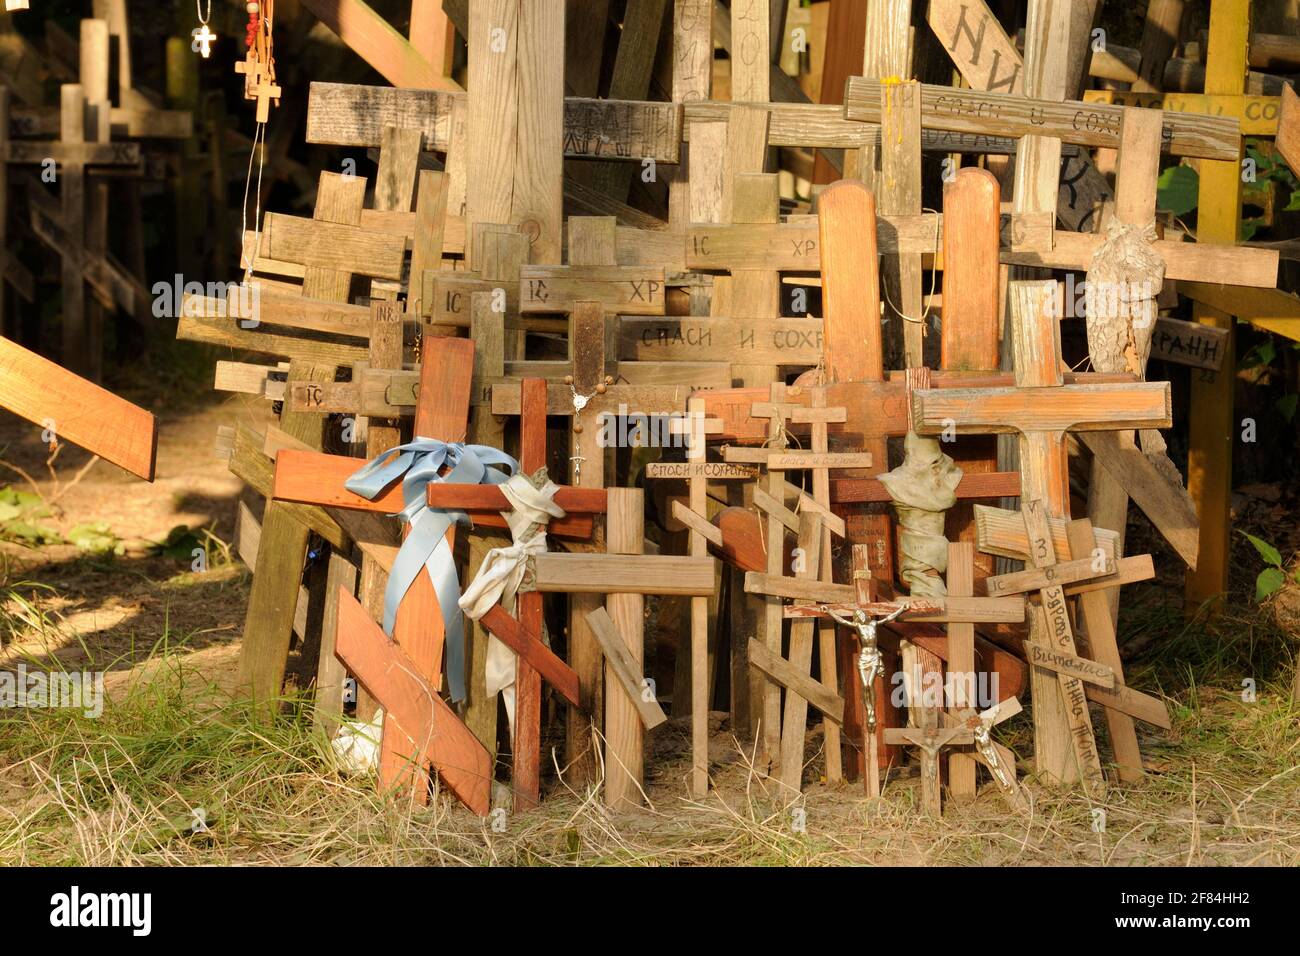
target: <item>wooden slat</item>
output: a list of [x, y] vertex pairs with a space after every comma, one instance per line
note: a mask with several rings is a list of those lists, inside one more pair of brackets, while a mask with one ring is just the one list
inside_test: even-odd
[[81, 378], [7, 339], [0, 338], [0, 405], [42, 428], [51, 425], [59, 439], [70, 441], [148, 481], [154, 478], [158, 424], [152, 414]]
[[[425, 148], [444, 151], [450, 146], [452, 113], [458, 99], [466, 95], [446, 92], [314, 82], [310, 86], [306, 139], [310, 143], [349, 146], [378, 146], [384, 126], [401, 126], [419, 129], [425, 136]], [[682, 132], [682, 110], [679, 104], [566, 98], [563, 121], [563, 148], [565, 157], [640, 162], [646, 158], [670, 164], [678, 162]], [[505, 56], [490, 51], [488, 56]]]
[[761, 642], [749, 639], [749, 657], [751, 664], [789, 691], [799, 696], [836, 724], [842, 724], [844, 713], [844, 701], [834, 689], [828, 687], [806, 673], [800, 671], [783, 658], [775, 655]]
[[[1234, 411], [1236, 355], [1233, 335], [1226, 338], [1222, 372], [1191, 376], [1191, 410], [1188, 419], [1187, 489], [1195, 506], [1201, 534], [1195, 569], [1185, 578], [1188, 605], [1221, 598], [1229, 584], [1229, 542], [1232, 535], [1232, 453], [1240, 425]], [[1247, 0], [1221, 0], [1210, 7], [1209, 44], [1205, 62], [1205, 93], [1238, 96], [1244, 91], [1251, 3]], [[1200, 187], [1196, 215], [1196, 242], [1237, 242], [1242, 218], [1242, 171], [1239, 164], [1243, 146], [1239, 139], [1235, 152], [1222, 163], [1200, 164]], [[1191, 315], [1198, 322], [1224, 329], [1234, 329], [1231, 314], [1198, 305]]]
[[618, 681], [629, 701], [635, 708], [638, 716], [646, 730], [652, 730], [667, 721], [667, 717], [654, 697], [647, 698], [636, 662], [631, 656], [624, 641], [604, 607], [598, 607], [587, 615], [588, 622], [605, 656], [606, 665]]
[[363, 0], [304, 0], [304, 5], [347, 45], [395, 87], [446, 90], [459, 90], [459, 86], [420, 54], [415, 47]]
[[1119, 386], [1081, 385], [1036, 389], [940, 389], [918, 390], [912, 393], [914, 419], [918, 433], [940, 434], [946, 421], [955, 422], [956, 433], [1000, 434], [1029, 429], [1040, 431], [1094, 431], [1121, 428], [1169, 428], [1173, 424], [1169, 383], [1153, 382]]
[[663, 270], [643, 267], [593, 266], [559, 266], [529, 265], [522, 270], [520, 278], [520, 308], [525, 313], [569, 312], [578, 301], [598, 302], [606, 311], [640, 315], [663, 315], [665, 286]]
[[[1118, 147], [1122, 107], [1074, 102], [1062, 102], [922, 84], [923, 124], [936, 128], [1008, 136], [1049, 135], [1063, 141], [1089, 146]], [[1223, 160], [1236, 156], [1241, 124], [1233, 117], [1167, 115], [1163, 141], [1164, 149], [1174, 155]], [[872, 123], [880, 122], [880, 82], [853, 76], [848, 82], [845, 100], [845, 118]]]
[[[605, 803], [616, 810], [640, 806], [643, 802], [645, 748], [643, 727], [635, 703], [622, 694], [607, 689], [605, 696]], [[644, 490], [610, 488], [605, 561], [636, 561], [644, 548]], [[643, 671], [645, 617], [644, 598], [640, 593], [610, 593], [606, 600], [609, 618], [635, 672]], [[705, 557], [704, 563], [712, 580], [714, 564]], [[672, 578], [650, 579], [652, 588]], [[592, 611], [583, 615], [590, 625]]]
[[405, 248], [405, 238], [385, 233], [368, 231], [351, 226], [275, 213], [266, 213], [262, 234], [261, 255], [281, 261], [312, 264], [316, 266], [381, 278], [396, 279], [401, 277]]
[[492, 769], [490, 756], [440, 696], [437, 689], [421, 676], [418, 664], [400, 646], [389, 639], [347, 589], [340, 589], [338, 596], [339, 617], [335, 653], [370, 694], [382, 704], [386, 714], [384, 739], [402, 758], [412, 763], [427, 763], [436, 769], [441, 780], [469, 809], [480, 816], [486, 816], [490, 808]]
[[543, 644], [538, 636], [530, 632], [498, 604], [493, 606], [480, 620], [484, 627], [509, 647], [540, 674], [567, 700], [575, 707], [580, 706], [579, 686], [577, 676], [572, 669]]
[[535, 564], [536, 589], [543, 592], [562, 592], [576, 594], [612, 594], [616, 593], [682, 595], [708, 595], [714, 593], [714, 561], [709, 559], [654, 555], [643, 556], [547, 553], [537, 556]]

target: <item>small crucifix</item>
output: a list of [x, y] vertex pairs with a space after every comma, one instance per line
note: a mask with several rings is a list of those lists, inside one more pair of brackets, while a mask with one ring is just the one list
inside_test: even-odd
[[211, 51], [211, 45], [217, 38], [216, 34], [211, 31], [207, 23], [203, 23], [192, 31], [192, 51], [200, 53], [203, 58], [209, 58]]
[[[974, 744], [1002, 792], [1017, 803], [1021, 797], [1015, 777], [1015, 764], [1008, 760], [1009, 751], [999, 750], [989, 734], [991, 727], [1020, 712], [1019, 700], [1011, 698], [981, 713], [968, 710], [956, 717], [946, 716], [942, 723], [929, 723], [920, 727], [890, 728], [885, 731], [885, 741], [892, 744], [917, 746], [921, 753], [922, 808], [927, 813], [938, 817], [943, 811], [938, 757], [942, 748]], [[938, 718], [938, 711], [927, 708], [928, 713]]]

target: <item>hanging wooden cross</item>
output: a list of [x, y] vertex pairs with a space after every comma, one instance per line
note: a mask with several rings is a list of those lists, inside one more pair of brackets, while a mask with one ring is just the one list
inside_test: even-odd
[[273, 0], [247, 3], [247, 7], [250, 18], [246, 40], [247, 52], [244, 59], [236, 63], [235, 70], [245, 76], [245, 98], [257, 101], [256, 118], [257, 123], [266, 123], [269, 118], [269, 108], [272, 103], [278, 105], [282, 91], [276, 80], [272, 33], [274, 23], [273, 12]]

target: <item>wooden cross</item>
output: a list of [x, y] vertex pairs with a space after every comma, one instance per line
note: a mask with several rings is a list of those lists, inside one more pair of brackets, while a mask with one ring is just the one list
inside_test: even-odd
[[[462, 441], [467, 420], [474, 345], [467, 340], [428, 336], [424, 343], [422, 368], [424, 401], [416, 408], [415, 435], [451, 442]], [[343, 488], [343, 480], [357, 469], [358, 459], [286, 450], [277, 455], [274, 499], [346, 508], [367, 500]], [[432, 580], [422, 571], [413, 580], [397, 610], [393, 637], [418, 668], [417, 673], [433, 687], [441, 686], [444, 622]], [[418, 752], [410, 751], [411, 738], [399, 729], [391, 731], [387, 714], [379, 778], [383, 789], [414, 787], [413, 798], [423, 804], [427, 799], [427, 782]], [[386, 503], [390, 513], [402, 510], [400, 487], [377, 500]], [[449, 549], [454, 545], [455, 526], [447, 531]]]
[[978, 714], [968, 708], [956, 717], [948, 717], [940, 724], [931, 724], [920, 727], [892, 728], [885, 731], [885, 740], [891, 744], [916, 746], [921, 752], [922, 810], [937, 817], [943, 811], [938, 757], [942, 748], [974, 744], [986, 753], [994, 753], [993, 759], [982, 754], [982, 760], [989, 768], [1000, 788], [1017, 805], [1023, 800], [1016, 783], [1014, 761], [1008, 752], [988, 738], [988, 729], [1020, 712], [1019, 700], [1011, 698]]
[[[541, 679], [544, 675], [575, 708], [581, 707], [577, 674], [542, 644], [542, 601], [540, 592], [530, 591], [518, 594], [516, 617], [511, 617], [499, 604], [480, 620], [484, 627], [519, 655], [515, 684], [516, 692], [513, 787], [516, 810], [535, 806], [539, 800], [540, 773]], [[546, 465], [546, 382], [535, 378], [521, 382], [521, 451], [519, 460], [522, 472], [530, 476]], [[502, 511], [512, 507], [498, 487], [485, 485], [430, 484], [426, 494], [430, 507], [467, 510], [476, 521], [481, 510]], [[561, 488], [556, 503], [570, 515], [604, 513], [607, 505], [604, 491]]]
[[[689, 528], [689, 555], [699, 558], [707, 557], [709, 543], [721, 544], [721, 533], [709, 522], [707, 494], [708, 472], [705, 459], [707, 433], [719, 424], [705, 418], [702, 402], [694, 398], [687, 404], [687, 417], [678, 431], [687, 435], [687, 462], [683, 465], [671, 464], [657, 468], [655, 463], [647, 464], [646, 479], [651, 480], [661, 477], [680, 478], [688, 475], [689, 498], [686, 504], [673, 500], [671, 514]], [[692, 770], [690, 793], [700, 799], [708, 793], [708, 710], [709, 696], [708, 663], [708, 597], [701, 596], [690, 599], [690, 674], [692, 745]]]
[[[531, 293], [521, 290], [521, 301], [547, 293], [552, 308], [571, 308], [569, 341], [573, 361], [567, 383], [547, 386], [547, 414], [573, 417], [572, 457], [574, 485], [591, 488], [604, 488], [605, 476], [601, 421], [612, 421], [625, 414], [656, 416], [681, 413], [692, 385], [675, 383], [673, 374], [654, 385], [631, 385], [611, 380], [612, 328], [599, 301], [570, 301], [572, 294], [611, 288], [609, 277], [615, 260], [613, 220], [606, 217], [570, 220], [569, 270], [550, 272], [561, 285], [548, 285]], [[585, 690], [592, 687], [593, 715], [603, 713], [599, 649], [585, 617], [597, 603], [580, 595], [570, 603], [570, 661]], [[572, 713], [569, 729], [569, 761], [579, 779], [595, 772], [587, 752], [588, 727]], [[492, 387], [492, 413], [498, 415], [519, 415], [519, 391], [517, 385], [501, 384]], [[662, 311], [662, 283], [654, 293], [643, 292]], [[625, 290], [611, 296], [626, 299], [635, 293]], [[637, 280], [613, 279], [613, 287]], [[591, 280], [597, 273], [607, 278]]]
[[[257, 100], [256, 113], [256, 123], [266, 123], [269, 118], [269, 109], [272, 99], [277, 107], [283, 90], [275, 81], [274, 60], [267, 54], [262, 34], [260, 33], [255, 47], [250, 47], [244, 59], [235, 63], [235, 72], [245, 75], [245, 99]], [[204, 51], [205, 58], [209, 55]]]
[[[1163, 701], [1124, 686], [1117, 642], [1104, 591], [1155, 575], [1149, 555], [1114, 559], [1118, 544], [1115, 533], [1094, 528], [1086, 518], [1070, 521], [1051, 517], [1049, 525], [1054, 553], [1071, 555], [1073, 561], [1058, 565], [1054, 574], [1070, 577], [1069, 566], [1086, 559], [1090, 570], [1100, 562], [1104, 566], [1115, 560], [1116, 574], [1064, 583], [1066, 597], [1079, 597], [1085, 631], [1078, 634], [1081, 650], [1086, 639], [1088, 657], [1109, 667], [1114, 675], [1114, 685], [1110, 687], [1085, 682], [1084, 691], [1089, 700], [1102, 704], [1109, 712], [1113, 711], [1166, 729], [1171, 725], [1168, 710]], [[1027, 559], [1031, 544], [1020, 514], [989, 506], [975, 505], [979, 548], [1013, 559]], [[1116, 742], [1114, 759], [1128, 778], [1141, 769], [1140, 754]], [[1018, 582], [1044, 580], [1031, 570], [1006, 579]], [[994, 587], [1006, 588], [1001, 582]]]
[[[783, 523], [790, 528], [789, 515], [784, 506], [785, 471], [809, 469], [812, 473], [812, 496], [798, 495], [801, 506], [819, 515], [818, 533], [811, 547], [818, 553], [813, 576], [825, 582], [832, 581], [831, 536], [843, 537], [846, 531], [845, 522], [831, 511], [829, 468], [871, 467], [872, 459], [869, 453], [829, 453], [827, 423], [845, 420], [844, 408], [827, 408], [824, 388], [813, 388], [811, 408], [774, 401], [757, 405], [752, 411], [757, 418], [769, 418], [773, 435], [784, 434], [787, 421], [811, 424], [811, 449], [805, 453], [776, 450], [765, 458], [772, 495], [755, 488], [755, 502], [771, 516], [779, 518], [786, 512]], [[807, 703], [799, 694], [789, 693], [786, 699], [786, 713], [783, 725], [781, 771], [783, 781], [798, 791]], [[837, 782], [842, 778], [839, 723], [829, 718], [823, 721], [828, 781]], [[833, 627], [820, 627], [821, 683], [833, 687], [837, 685], [835, 636]], [[804, 672], [811, 670], [812, 627], [800, 625], [792, 627], [790, 661]], [[783, 398], [784, 386], [773, 388], [773, 399]], [[793, 529], [802, 536], [805, 528], [797, 523]]]
[[[913, 420], [919, 434], [938, 434], [948, 427], [958, 433], [1020, 432], [1023, 495], [1044, 497], [1059, 514], [1068, 510], [1068, 477], [1066, 473], [1065, 432], [1073, 428], [1168, 427], [1170, 420], [1168, 383], [1139, 383], [1127, 385], [1063, 386], [1059, 363], [1059, 327], [1044, 297], [1053, 294], [1054, 283], [1013, 282], [1011, 307], [1016, 318], [1013, 343], [1019, 388], [955, 390], [935, 389], [912, 392]], [[1058, 699], [1046, 685], [1036, 699], [1036, 760], [1062, 781], [1073, 779], [1065, 747], [1067, 736], [1075, 741], [1080, 767], [1096, 766], [1095, 747], [1089, 734], [1071, 735], [1063, 708], [1054, 714], [1044, 698]], [[1048, 639], [1037, 616], [1031, 619], [1030, 639], [1043, 644]]]
[[[1085, 662], [1080, 662], [1077, 656], [1063, 588], [1049, 576], [1039, 590], [1042, 614], [1046, 621], [1046, 629], [1031, 633], [1027, 647], [1031, 662], [1055, 671], [1066, 706], [1066, 716], [1078, 766], [1078, 773], [1088, 794], [1094, 798], [1101, 798], [1105, 791], [1105, 777], [1099, 761], [1085, 694], [1082, 683], [1082, 674], [1089, 672]], [[1030, 498], [1022, 503], [1022, 510], [1030, 545], [1028, 562], [1039, 570], [1052, 568], [1057, 562], [1044, 501]], [[1109, 673], [1110, 683], [1113, 687], [1113, 673]], [[1094, 678], [1091, 682], [1106, 684]]]
[[[641, 666], [644, 621], [643, 598], [646, 593], [704, 598], [714, 591], [715, 562], [708, 558], [643, 555], [643, 492], [639, 489], [596, 489], [566, 488], [556, 495], [557, 504], [592, 513], [607, 505], [607, 554], [538, 554], [532, 561], [535, 592], [588, 596], [596, 605], [587, 614], [587, 627], [606, 629], [593, 640], [611, 647], [603, 652], [621, 691], [605, 695], [605, 800], [611, 808], [637, 805], [643, 790], [643, 732], [657, 724], [639, 686], [632, 690], [631, 677]], [[443, 506], [480, 508], [505, 506], [499, 488], [464, 488], [430, 485], [429, 500]], [[507, 640], [509, 616], [495, 609], [483, 620], [497, 636]], [[516, 635], [512, 647], [540, 641], [526, 633]], [[542, 390], [534, 384], [533, 399], [539, 409], [542, 405]], [[580, 691], [583, 703], [596, 696], [585, 686]], [[573, 681], [565, 671], [564, 681]]]

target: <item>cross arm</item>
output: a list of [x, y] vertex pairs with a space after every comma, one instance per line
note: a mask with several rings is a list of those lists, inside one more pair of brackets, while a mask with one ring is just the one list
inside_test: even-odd
[[1167, 428], [1172, 425], [1170, 386], [1163, 381], [1120, 386], [1088, 385], [980, 389], [962, 388], [916, 390], [911, 393], [914, 428], [920, 434], [939, 434], [952, 425], [958, 434], [980, 434], [1026, 432], [1062, 432], [1070, 430], [1099, 430]]
[[[343, 485], [364, 463], [359, 459], [315, 452], [284, 449], [277, 454], [273, 495], [276, 499], [320, 506], [395, 515], [404, 508], [401, 484], [395, 483], [373, 501], [350, 491]], [[570, 514], [553, 522], [548, 530], [557, 536], [581, 538], [589, 537], [592, 530], [592, 520], [589, 512]], [[485, 527], [506, 528], [507, 522], [493, 507], [474, 515], [475, 524]], [[446, 506], [465, 510], [463, 502], [456, 502]], [[501, 497], [502, 510], [508, 507]]]
[[[906, 434], [908, 426], [908, 401], [904, 372], [891, 372], [886, 382], [858, 381], [831, 383], [826, 388], [827, 405], [846, 407], [846, 422], [828, 424], [829, 436], [855, 438]], [[740, 443], [762, 443], [768, 438], [768, 420], [753, 414], [752, 406], [769, 402], [769, 389], [765, 387], [698, 390], [692, 396], [703, 399], [705, 415], [721, 420], [722, 426], [715, 439]], [[965, 372], [931, 371], [931, 388], [940, 390], [961, 389], [983, 390], [1015, 386], [1014, 375], [1004, 372]], [[1136, 381], [1133, 375], [1125, 373], [1067, 373], [1064, 377], [1066, 385], [1130, 384]], [[787, 389], [786, 402], [806, 406], [811, 404], [811, 390], [797, 385]], [[806, 433], [807, 427], [797, 423], [789, 429], [795, 434]], [[871, 436], [863, 436], [866, 422], [871, 422]], [[505, 414], [496, 408], [494, 400], [494, 414]]]
[[901, 597], [894, 600], [860, 604], [852, 601], [821, 604], [798, 603], [785, 607], [786, 618], [829, 617], [829, 610], [847, 617], [859, 609], [874, 617], [887, 615], [901, 608], [906, 608], [899, 620], [907, 622], [940, 623], [1022, 623], [1025, 618], [1025, 603], [1022, 597], [999, 597], [989, 598], [949, 596], [942, 597]]
[[[436, 483], [426, 486], [426, 501], [430, 507], [462, 510], [475, 513], [475, 522], [482, 524], [486, 523], [478, 513], [507, 511], [512, 510], [512, 506], [499, 486]], [[607, 495], [605, 490], [564, 486], [559, 486], [554, 499], [556, 504], [572, 516], [602, 514], [607, 513]], [[553, 519], [552, 529], [566, 519]]]
[[417, 753], [410, 754], [411, 759], [433, 765], [448, 788], [477, 815], [486, 816], [490, 808], [492, 761], [490, 755], [429, 683], [419, 675], [419, 669], [399, 644], [389, 639], [346, 588], [338, 589], [338, 622], [335, 653], [361, 684], [384, 706], [386, 714], [394, 718], [385, 728], [399, 727]]
[[[1105, 104], [1037, 99], [1011, 94], [959, 89], [922, 83], [922, 127], [1008, 136], [1043, 135], [1082, 145], [1118, 148], [1123, 107]], [[1238, 158], [1241, 130], [1237, 118], [1166, 113], [1161, 147], [1171, 154], [1234, 161]], [[846, 119], [875, 123], [881, 122], [881, 81], [862, 77], [849, 77], [844, 98]]]
[[581, 706], [580, 701], [579, 681], [576, 673], [543, 644], [540, 639], [498, 604], [494, 606], [479, 619], [482, 625], [535, 669], [567, 700], [575, 707]]

